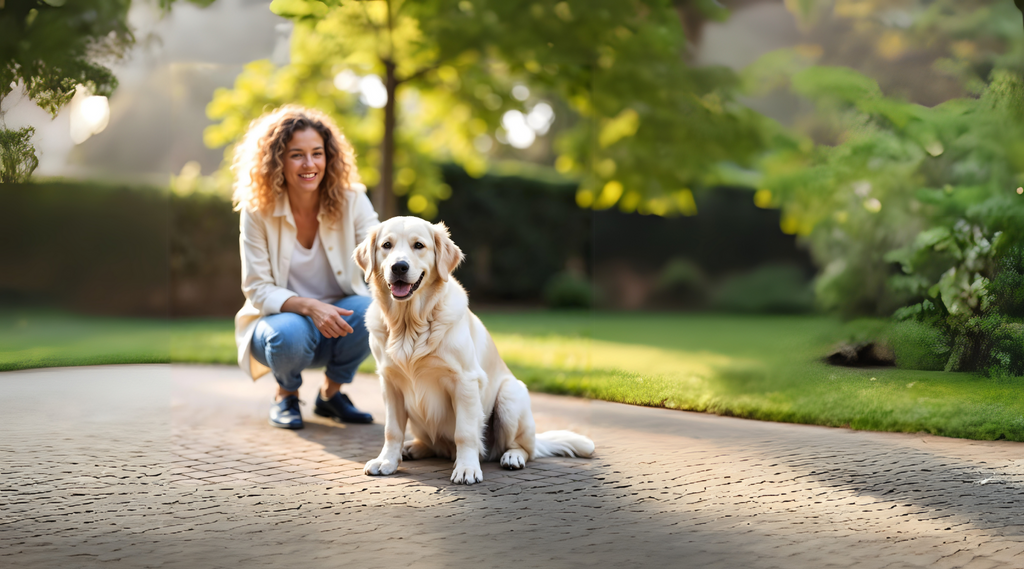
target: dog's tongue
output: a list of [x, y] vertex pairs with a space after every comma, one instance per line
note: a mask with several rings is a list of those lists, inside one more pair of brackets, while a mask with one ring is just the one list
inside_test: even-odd
[[407, 296], [410, 292], [412, 287], [412, 283], [398, 282], [391, 284], [391, 291], [394, 297], [403, 297]]

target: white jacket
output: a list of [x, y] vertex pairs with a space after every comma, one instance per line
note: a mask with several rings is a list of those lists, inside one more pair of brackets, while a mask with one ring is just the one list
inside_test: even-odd
[[[271, 370], [262, 365], [251, 355], [251, 342], [256, 324], [260, 317], [280, 313], [284, 302], [297, 294], [287, 288], [289, 266], [297, 237], [297, 229], [286, 193], [278, 199], [272, 214], [266, 215], [242, 208], [240, 218], [240, 246], [242, 265], [242, 291], [247, 300], [235, 318], [235, 334], [239, 366], [255, 380]], [[318, 216], [320, 239], [341, 289], [348, 295], [370, 296], [361, 272], [352, 257], [353, 251], [379, 221], [363, 185], [357, 183], [352, 191], [346, 192], [340, 220], [330, 221], [322, 211]]]

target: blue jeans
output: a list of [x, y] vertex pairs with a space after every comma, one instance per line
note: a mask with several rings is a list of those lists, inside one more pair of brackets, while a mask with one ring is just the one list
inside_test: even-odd
[[308, 368], [326, 367], [326, 376], [332, 381], [339, 383], [350, 383], [360, 364], [370, 353], [367, 331], [365, 325], [365, 313], [371, 302], [369, 297], [352, 295], [335, 302], [334, 306], [354, 311], [352, 315], [343, 318], [352, 327], [353, 332], [343, 337], [327, 338], [315, 327], [311, 318], [293, 313], [281, 313], [262, 317], [257, 322], [251, 344], [252, 354], [258, 362], [269, 367], [281, 388], [287, 391], [296, 391], [302, 383], [301, 372]]

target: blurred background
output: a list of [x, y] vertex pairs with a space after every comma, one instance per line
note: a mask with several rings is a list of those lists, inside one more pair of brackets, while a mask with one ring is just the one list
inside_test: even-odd
[[[730, 104], [739, 94], [738, 73], [766, 52], [807, 42], [796, 17], [782, 2], [741, 2], [729, 7], [657, 3], [659, 15], [641, 17], [641, 5], [592, 7], [605, 15], [573, 14], [571, 3], [537, 3], [534, 13], [484, 22], [471, 3], [450, 3], [451, 14], [410, 14], [408, 21], [461, 28], [455, 45], [398, 46], [398, 76], [422, 64], [428, 72], [400, 86], [391, 211], [446, 221], [469, 255], [458, 275], [478, 302], [490, 304], [696, 309], [735, 305], [737, 299], [715, 298], [718, 285], [765, 277], [801, 289], [758, 308], [806, 311], [812, 307], [806, 285], [815, 272], [809, 254], [779, 228], [779, 211], [755, 207], [750, 189], [729, 179], [719, 184], [716, 162], [736, 160], [735, 169], [764, 147], [764, 133], [744, 111], [709, 112], [694, 95]], [[26, 91], [24, 78], [1, 100], [4, 124], [10, 131], [33, 127], [30, 143], [39, 162], [31, 175], [4, 184], [17, 206], [8, 210], [9, 250], [0, 295], [9, 300], [32, 300], [96, 314], [136, 316], [230, 316], [241, 306], [236, 215], [231, 212], [225, 154], [250, 119], [276, 104], [298, 101], [331, 110], [358, 147], [362, 176], [370, 187], [380, 186], [382, 123], [384, 88], [369, 14], [329, 14], [323, 20], [344, 20], [360, 36], [342, 40], [339, 32], [318, 34], [305, 19], [276, 15], [267, 1], [221, 0], [211, 3], [93, 2], [127, 34], [117, 54], [83, 55], [110, 69], [118, 84], [87, 118], [86, 89], [58, 108], [43, 109]], [[745, 103], [790, 124], [799, 101], [774, 93]], [[581, 207], [580, 194], [594, 194], [619, 178], [637, 184], [590, 207]], [[618, 37], [626, 31], [663, 34], [664, 45]], [[647, 105], [653, 124], [630, 125], [628, 119]], [[644, 201], [668, 195], [671, 207], [651, 211]], [[528, 35], [517, 29], [521, 18], [540, 25]], [[421, 64], [427, 49], [450, 51]], [[288, 16], [299, 4], [282, 3], [275, 11]], [[41, 3], [56, 19], [66, 7]], [[93, 120], [99, 125], [74, 132], [74, 123]], [[553, 69], [559, 65], [577, 68], [571, 78]], [[607, 124], [618, 117], [626, 131], [618, 134]], [[46, 206], [62, 201], [67, 219]], [[484, 41], [492, 27], [505, 38]], [[652, 85], [676, 92], [645, 94]], [[417, 41], [403, 28], [400, 43]], [[655, 116], [678, 114], [662, 126]], [[588, 96], [603, 108], [589, 109]], [[547, 46], [556, 37], [567, 45]], [[108, 41], [99, 33], [88, 41]]]
[[226, 328], [240, 304], [237, 214], [232, 211], [227, 157], [250, 121], [278, 104], [299, 103], [330, 112], [357, 149], [360, 173], [381, 216], [414, 215], [446, 223], [468, 258], [456, 274], [482, 313], [545, 313], [550, 310], [591, 310], [590, 314], [797, 315], [838, 328], [855, 319], [874, 318], [869, 327], [828, 337], [886, 345], [906, 369], [968, 371], [1015, 377], [1024, 373], [1023, 132], [1024, 25], [1011, 0], [574, 0], [502, 1], [176, 0], [8, 0], [0, 4], [5, 87], [0, 93], [3, 162], [0, 189], [0, 300], [7, 315], [8, 360], [22, 359], [63, 324], [28, 334], [38, 316], [157, 319], [153, 334], [174, 330], [170, 323]]

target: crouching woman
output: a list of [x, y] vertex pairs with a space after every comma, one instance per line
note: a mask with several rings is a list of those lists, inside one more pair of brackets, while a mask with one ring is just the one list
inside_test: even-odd
[[236, 151], [233, 164], [235, 209], [240, 212], [240, 243], [242, 267], [242, 290], [247, 301], [234, 319], [239, 366], [255, 380], [269, 371], [277, 381], [277, 394], [268, 414], [271, 426], [296, 430], [303, 427], [298, 395], [303, 369], [326, 367], [326, 376], [315, 401], [314, 413], [347, 422], [370, 423], [372, 416], [357, 409], [340, 388], [351, 381], [359, 365], [369, 354], [368, 336], [363, 319], [370, 303], [369, 292], [352, 258], [353, 250], [379, 220], [358, 178], [352, 148], [329, 117], [317, 111], [296, 106], [284, 106], [253, 121]]

